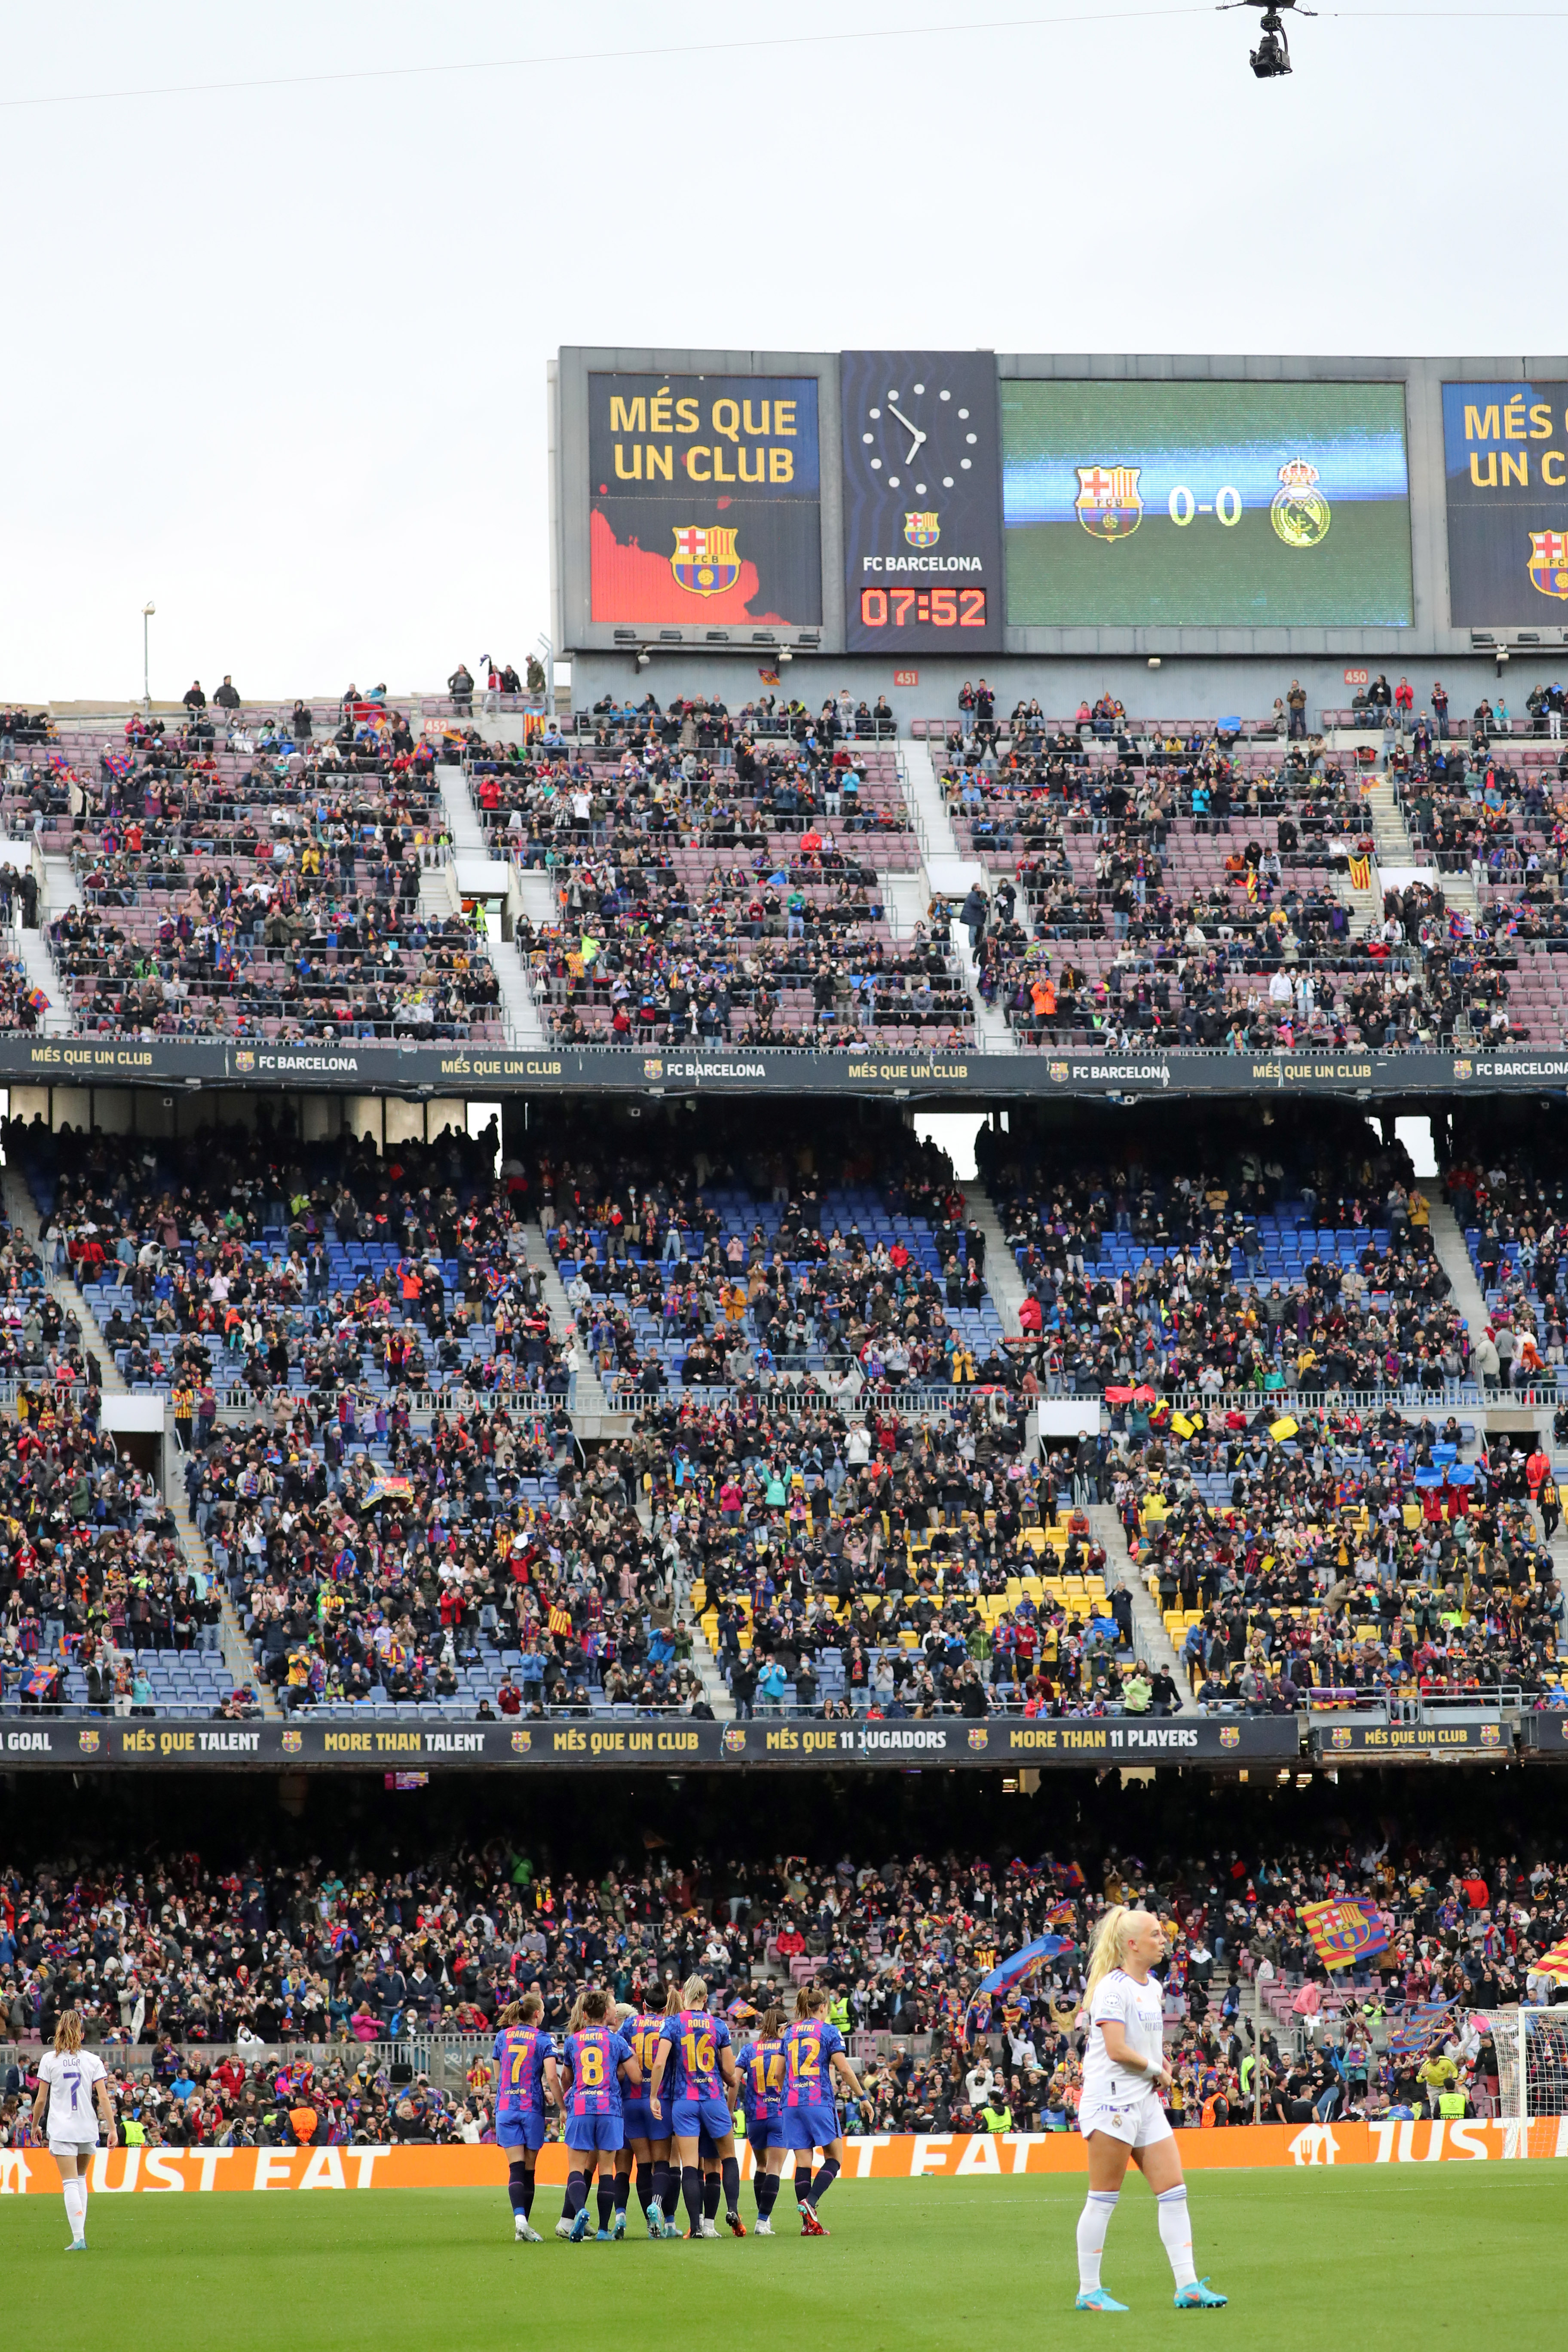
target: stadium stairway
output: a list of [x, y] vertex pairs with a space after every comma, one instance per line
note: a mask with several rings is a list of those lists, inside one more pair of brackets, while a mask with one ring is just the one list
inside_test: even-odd
[[632, 1416], [615, 1412], [579, 1336], [571, 1306], [542, 1231], [536, 1220], [529, 1220], [523, 1226], [525, 1248], [530, 1263], [539, 1270], [553, 1337], [566, 1343], [573, 1381], [571, 1413], [574, 1433], [582, 1439], [630, 1435]]
[[1027, 1293], [1014, 1254], [1008, 1249], [1001, 1220], [984, 1186], [975, 1181], [962, 1184], [967, 1219], [980, 1230], [985, 1244], [984, 1272], [987, 1288], [1000, 1318], [1005, 1334], [1010, 1339], [1021, 1338], [1020, 1308]]
[[[492, 928], [487, 939], [488, 954], [500, 983], [502, 1014], [510, 1045], [521, 1051], [541, 1051], [549, 1043], [517, 949]], [[440, 769], [442, 800], [456, 857], [494, 862], [494, 854], [468, 793], [467, 780], [460, 769]], [[443, 871], [455, 905], [458, 903], [455, 866], [449, 864]], [[525, 905], [524, 910], [532, 916], [533, 908]]]
[[1194, 1693], [1156, 1603], [1131, 1559], [1121, 1518], [1112, 1504], [1089, 1506], [1087, 1514], [1092, 1532], [1106, 1552], [1108, 1582], [1114, 1588], [1124, 1588], [1130, 1594], [1137, 1654], [1151, 1668], [1163, 1667], [1174, 1683], [1183, 1709], [1196, 1706]]
[[1467, 1326], [1472, 1347], [1490, 1321], [1486, 1301], [1469, 1256], [1463, 1234], [1451, 1206], [1438, 1197], [1430, 1200], [1430, 1231], [1436, 1254]]
[[518, 948], [512, 940], [492, 936], [488, 942], [489, 957], [500, 983], [504, 1018], [510, 1044], [521, 1051], [542, 1051], [548, 1043], [535, 998], [529, 986]]
[[[218, 1578], [202, 1535], [191, 1513], [184, 1485], [184, 1454], [175, 1450], [176, 1473], [166, 1482], [166, 1493], [182, 1548], [187, 1557], [211, 1581], [220, 1599], [219, 1641], [222, 1656], [237, 1688], [248, 1689], [258, 1701], [265, 1719], [282, 1719], [284, 1714], [270, 1685], [258, 1677], [253, 1653], [226, 1586]], [[167, 1420], [165, 1429], [165, 1445], [174, 1444]]]
[[[921, 883], [923, 904], [941, 897], [957, 908], [974, 879], [988, 887], [984, 866], [960, 853], [927, 741], [902, 738], [898, 745], [901, 790], [921, 854]], [[1003, 1011], [987, 1006], [978, 992], [977, 970], [963, 927], [955, 919], [950, 925], [950, 941], [962, 972], [973, 1015], [980, 1049], [989, 1054], [1016, 1054], [1021, 1049]]]
[[1407, 868], [1418, 862], [1405, 823], [1393, 783], [1385, 776], [1363, 787], [1363, 801], [1371, 817], [1378, 865]]
[[[232, 1599], [215, 1569], [204, 1539], [190, 1511], [184, 1484], [184, 1455], [177, 1450], [170, 1415], [165, 1406], [164, 1443], [169, 1463], [163, 1484], [183, 1552], [217, 1592], [220, 1605], [219, 1637], [221, 1654], [237, 1688], [250, 1688], [259, 1699], [264, 1716], [278, 1718], [282, 1714], [269, 1689], [258, 1681], [251, 1652]], [[9, 1223], [37, 1244], [45, 1263], [47, 1285], [62, 1307], [77, 1316], [85, 1346], [98, 1359], [102, 1391], [112, 1396], [131, 1393], [90, 1306], [75, 1281], [50, 1269], [42, 1242], [39, 1215], [29, 1188], [18, 1171], [7, 1166], [0, 1175], [0, 1192]]]

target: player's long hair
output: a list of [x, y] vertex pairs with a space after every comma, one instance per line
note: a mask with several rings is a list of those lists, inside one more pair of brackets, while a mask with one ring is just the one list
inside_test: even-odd
[[705, 2009], [708, 1996], [707, 1981], [695, 1975], [687, 1979], [681, 1992], [681, 2002], [684, 2010], [698, 2011]]
[[1080, 2014], [1086, 2014], [1100, 1983], [1110, 1972], [1124, 1965], [1129, 1938], [1141, 1922], [1152, 1919], [1152, 1913], [1121, 1905], [1111, 1905], [1105, 1910], [1095, 1928], [1090, 1949], [1090, 1958], [1080, 2003]]
[[83, 2041], [83, 2029], [80, 2011], [73, 2007], [61, 2011], [55, 2030], [53, 2045], [56, 2053], [69, 2053], [80, 2050]]
[[579, 2030], [583, 2022], [584, 2006], [585, 1995], [583, 1990], [579, 1990], [574, 2001], [567, 2021], [566, 2031], [570, 2033], [574, 2033]]
[[769, 2006], [763, 2014], [758, 2026], [759, 2039], [774, 2039], [782, 2032], [784, 2023], [784, 2012], [781, 2006], [775, 2003]]
[[816, 1982], [801, 1986], [797, 1990], [795, 2001], [795, 2015], [797, 2020], [806, 2020], [816, 2014], [826, 2006], [826, 1994]]
[[672, 1978], [668, 1983], [667, 1988], [663, 2012], [667, 2017], [679, 2015], [682, 2006], [682, 1994], [679, 1987]]
[[498, 2030], [529, 2022], [542, 2013], [542, 2002], [540, 1994], [530, 1992], [508, 2003], [498, 2014], [496, 2021]]

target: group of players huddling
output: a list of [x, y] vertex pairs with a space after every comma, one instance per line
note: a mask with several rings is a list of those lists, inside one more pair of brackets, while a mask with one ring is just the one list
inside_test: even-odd
[[664, 2013], [640, 2012], [593, 1988], [579, 1996], [559, 2053], [541, 2024], [541, 1999], [531, 1993], [502, 2011], [495, 2042], [497, 2143], [510, 2152], [509, 2189], [518, 2240], [539, 2242], [531, 2221], [537, 2154], [549, 2134], [548, 2106], [561, 2114], [571, 2169], [557, 2235], [579, 2243], [589, 2232], [588, 2196], [596, 2173], [597, 2239], [624, 2238], [633, 2180], [650, 2238], [679, 2236], [675, 2216], [684, 2200], [690, 2239], [715, 2238], [721, 2198], [729, 2229], [743, 2237], [733, 2105], [739, 2095], [755, 2164], [756, 2233], [770, 2236], [786, 2149], [795, 2151], [795, 2190], [803, 2236], [826, 2235], [816, 2208], [843, 2166], [844, 2147], [832, 2084], [836, 2074], [857, 2097], [860, 2090], [839, 2032], [825, 2017], [826, 1993], [810, 1985], [797, 1992], [792, 2024], [777, 2006], [766, 2010], [738, 2068], [730, 2024], [707, 2007], [707, 1984], [694, 1976], [678, 1992], [672, 1986]]
[[[773, 2005], [738, 2057], [729, 2021], [707, 2007], [708, 1986], [692, 1976], [658, 2013], [613, 2004], [602, 1987], [580, 1993], [558, 2053], [535, 1992], [503, 2009], [494, 2043], [496, 2142], [509, 2153], [509, 2191], [517, 2242], [542, 2242], [531, 2220], [538, 2153], [550, 2136], [552, 2108], [561, 2116], [571, 2166], [557, 2235], [577, 2243], [588, 2237], [590, 2188], [596, 2193], [598, 2241], [623, 2240], [634, 2181], [650, 2239], [679, 2237], [678, 2205], [684, 2201], [689, 2240], [715, 2239], [721, 2200], [729, 2230], [743, 2237], [734, 2107], [738, 2096], [754, 2160], [755, 2234], [768, 2237], [789, 2152], [803, 2237], [827, 2236], [817, 2210], [846, 2160], [834, 2081], [859, 2098], [860, 2086], [820, 1987], [799, 1989], [791, 2022]], [[1112, 1906], [1095, 1930], [1079, 2017], [1087, 2027], [1079, 2127], [1088, 2153], [1089, 2189], [1077, 2231], [1080, 2311], [1124, 2312], [1100, 2284], [1101, 2252], [1129, 2162], [1138, 2165], [1157, 2201], [1159, 2232], [1173, 2272], [1176, 2309], [1218, 2308], [1227, 2300], [1196, 2277], [1179, 2147], [1159, 2095], [1172, 2081], [1163, 2061], [1163, 1989], [1151, 1971], [1165, 1955], [1165, 1932], [1153, 1914]], [[115, 2121], [101, 2060], [83, 2048], [80, 2016], [68, 2010], [39, 2067], [35, 2116], [58, 2164], [75, 2252], [85, 2252], [89, 2169], [101, 2119], [113, 2141]]]

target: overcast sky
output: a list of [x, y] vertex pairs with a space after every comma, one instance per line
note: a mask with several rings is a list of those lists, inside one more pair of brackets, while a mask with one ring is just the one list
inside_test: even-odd
[[35, 106], [0, 103], [7, 230], [3, 699], [141, 692], [142, 603], [152, 597], [153, 695], [232, 673], [247, 694], [434, 685], [462, 657], [522, 660], [549, 622], [544, 368], [558, 344], [1520, 353], [1563, 346], [1563, 267], [1547, 232], [1562, 208], [1550, 167], [1522, 160], [1531, 91], [1562, 87], [1568, 21], [1328, 18], [1293, 27], [1294, 79], [1258, 85], [1246, 65], [1256, 16], [1191, 9], [1032, 29], [973, 30], [982, 16], [1050, 13], [1071, 0], [947, 8], [931, 0], [802, 0], [793, 8], [527, 5], [277, 0], [264, 12], [147, 1], [38, 11], [5, 8], [5, 99], [824, 32], [970, 23], [972, 29], [823, 45]]

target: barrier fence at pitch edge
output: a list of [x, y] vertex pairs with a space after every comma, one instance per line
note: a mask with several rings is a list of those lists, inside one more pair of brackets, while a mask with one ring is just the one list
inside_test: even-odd
[[[89, 2188], [96, 2193], [264, 2192], [448, 2188], [505, 2189], [509, 2152], [483, 2145], [367, 2147], [302, 2148], [100, 2148], [92, 2160]], [[1240, 2126], [1181, 2131], [1179, 2150], [1185, 2171], [1568, 2159], [1568, 2116], [1530, 2123], [1479, 2119]], [[1075, 2132], [1052, 2133], [873, 2135], [848, 2139], [844, 2179], [919, 2181], [1079, 2175], [1087, 2172], [1087, 2147]], [[58, 2194], [58, 2168], [46, 2148], [0, 2149], [0, 2195]], [[538, 2155], [538, 2179], [546, 2188], [566, 2185], [568, 2149], [552, 2141]], [[755, 2174], [752, 2150], [738, 2141], [743, 2179]], [[785, 2155], [785, 2178], [794, 2172], [794, 2155]]]
[[495, 1096], [507, 1094], [807, 1095], [952, 1099], [1231, 1097], [1283, 1092], [1362, 1098], [1458, 1097], [1568, 1089], [1568, 1051], [1495, 1055], [1354, 1049], [1333, 1055], [1258, 1055], [1196, 1047], [1149, 1052], [1068, 1047], [990, 1055], [963, 1045], [922, 1052], [883, 1043], [841, 1052], [700, 1042], [661, 1048], [546, 1045], [530, 1050], [447, 1043], [254, 1039], [216, 1042], [153, 1036], [0, 1034], [0, 1084], [82, 1087], [239, 1087], [247, 1090]]

